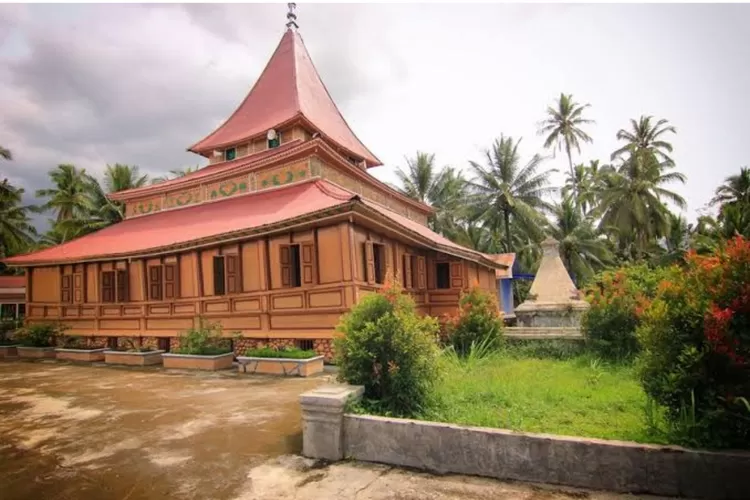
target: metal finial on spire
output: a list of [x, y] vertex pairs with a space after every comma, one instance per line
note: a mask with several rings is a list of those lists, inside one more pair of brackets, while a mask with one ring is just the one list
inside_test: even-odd
[[288, 20], [287, 25], [286, 23], [287, 28], [293, 28], [297, 30], [298, 26], [296, 22], [297, 17], [295, 13], [296, 3], [287, 3], [289, 11], [286, 16]]

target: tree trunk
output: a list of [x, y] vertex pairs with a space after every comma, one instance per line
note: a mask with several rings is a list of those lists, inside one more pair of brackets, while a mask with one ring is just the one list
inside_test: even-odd
[[584, 214], [584, 211], [581, 203], [579, 197], [579, 188], [578, 183], [575, 176], [575, 172], [573, 167], [571, 149], [570, 151], [570, 146], [566, 141], [566, 152], [568, 157], [569, 163], [569, 168], [571, 176], [573, 187], [573, 193], [575, 202], [575, 206], [577, 206], [580, 214], [583, 218]]
[[505, 233], [506, 237], [506, 253], [512, 253], [511, 247], [510, 224], [509, 220], [510, 216], [510, 212], [507, 208], [504, 212]]

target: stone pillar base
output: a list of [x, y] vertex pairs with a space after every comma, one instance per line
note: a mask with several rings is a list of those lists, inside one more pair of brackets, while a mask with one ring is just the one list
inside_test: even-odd
[[343, 417], [346, 405], [349, 401], [361, 398], [365, 388], [361, 386], [337, 385], [323, 387], [304, 393], [300, 396], [303, 424], [303, 455], [307, 457], [336, 461], [344, 458], [343, 432]]

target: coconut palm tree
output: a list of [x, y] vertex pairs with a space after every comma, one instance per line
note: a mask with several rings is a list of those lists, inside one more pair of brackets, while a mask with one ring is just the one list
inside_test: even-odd
[[87, 186], [90, 208], [85, 217], [74, 218], [60, 222], [60, 236], [69, 238], [71, 236], [76, 237], [93, 232], [118, 222], [124, 219], [124, 207], [122, 203], [110, 200], [108, 195], [112, 193], [142, 187], [148, 183], [148, 176], [140, 174], [139, 167], [121, 164], [107, 165], [104, 175], [104, 187], [96, 178], [87, 175]]
[[29, 216], [32, 207], [22, 205], [23, 189], [12, 186], [6, 179], [0, 183], [0, 257], [5, 257], [26, 251], [33, 245], [36, 232]]
[[617, 241], [619, 251], [637, 258], [643, 256], [647, 247], [657, 239], [667, 235], [670, 227], [670, 212], [664, 202], [669, 201], [681, 209], [686, 209], [686, 202], [681, 196], [662, 186], [672, 182], [685, 183], [686, 179], [682, 173], [666, 171], [673, 166], [665, 162], [657, 162], [652, 154], [636, 154], [631, 156], [615, 171], [611, 172], [604, 177], [604, 183], [599, 206], [594, 215], [601, 218], [599, 227], [600, 231], [608, 231]]
[[518, 149], [520, 142], [502, 135], [484, 152], [485, 158], [484, 166], [471, 160], [470, 164], [476, 177], [470, 184], [471, 200], [479, 219], [490, 232], [499, 233], [504, 228], [504, 247], [506, 252], [513, 252], [514, 247], [511, 223], [529, 239], [539, 242], [546, 221], [541, 212], [550, 208], [549, 204], [544, 200], [545, 196], [554, 192], [555, 188], [549, 186], [551, 173], [555, 170], [540, 170], [545, 157], [535, 154], [526, 164], [522, 165]]
[[574, 202], [580, 209], [582, 215], [585, 215], [593, 209], [598, 204], [599, 196], [603, 189], [605, 176], [612, 171], [611, 165], [600, 165], [599, 160], [592, 160], [588, 165], [580, 164], [574, 166], [574, 178], [569, 173], [566, 177], [565, 184], [561, 191], [562, 197], [572, 196]]
[[539, 124], [538, 134], [546, 136], [544, 144], [544, 148], [554, 148], [560, 151], [565, 150], [568, 158], [571, 178], [575, 179], [572, 157], [573, 148], [580, 154], [581, 142], [592, 142], [592, 139], [580, 126], [594, 123], [594, 121], [583, 117], [583, 113], [591, 104], [581, 105], [573, 100], [572, 94], [565, 94], [561, 93], [554, 107], [550, 106], [547, 110], [547, 118]]
[[719, 206], [738, 204], [746, 205], [750, 206], [750, 169], [747, 167], [741, 167], [739, 174], [732, 175], [727, 177], [722, 185], [717, 188], [714, 197], [711, 201], [711, 205], [721, 205]]
[[46, 202], [41, 206], [41, 210], [54, 212], [56, 216], [56, 222], [76, 218], [82, 218], [89, 214], [92, 208], [90, 197], [90, 185], [89, 178], [84, 169], [79, 169], [69, 164], [62, 164], [49, 172], [54, 188], [36, 190], [36, 197], [47, 198]]
[[676, 133], [676, 128], [665, 119], [658, 120], [655, 125], [652, 123], [653, 117], [642, 115], [637, 122], [633, 119], [630, 120], [630, 130], [620, 129], [616, 135], [617, 139], [627, 143], [612, 153], [611, 160], [622, 159], [627, 154], [631, 155], [646, 153], [658, 162], [668, 166], [674, 166], [674, 162], [669, 155], [673, 150], [671, 143], [665, 141], [663, 136], [668, 133]]
[[0, 146], [0, 158], [2, 158], [6, 160], [12, 160], [12, 152], [8, 149], [2, 146]]
[[156, 184], [164, 182], [176, 178], [180, 178], [197, 171], [200, 169], [200, 165], [196, 165], [192, 167], [185, 167], [181, 169], [173, 169], [168, 172], [168, 175], [164, 176], [156, 177], [151, 180], [151, 184]]
[[429, 225], [433, 230], [451, 238], [455, 237], [458, 230], [458, 221], [466, 216], [463, 210], [465, 198], [466, 181], [461, 174], [451, 167], [436, 168], [434, 154], [428, 154], [417, 151], [415, 158], [406, 158], [407, 166], [406, 170], [399, 168], [396, 173], [401, 185], [397, 187], [402, 193], [411, 198], [430, 205], [437, 211], [430, 217]]
[[576, 282], [580, 285], [613, 260], [606, 238], [602, 237], [596, 229], [590, 217], [582, 216], [571, 196], [566, 196], [553, 209], [553, 222], [548, 233], [559, 242], [560, 256], [567, 269], [575, 278]]

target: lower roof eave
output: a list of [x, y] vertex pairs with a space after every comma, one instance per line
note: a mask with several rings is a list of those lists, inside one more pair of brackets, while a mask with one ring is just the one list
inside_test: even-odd
[[54, 265], [67, 265], [75, 263], [88, 263], [108, 261], [152, 258], [174, 253], [201, 249], [219, 244], [233, 243], [252, 238], [269, 236], [281, 232], [315, 226], [323, 222], [330, 223], [349, 219], [351, 212], [348, 208], [352, 205], [352, 201], [344, 204], [309, 213], [303, 216], [283, 220], [270, 225], [256, 227], [243, 230], [230, 232], [168, 246], [150, 249], [146, 251], [117, 254], [98, 255], [80, 259], [69, 259], [45, 261], [23, 262], [6, 262], [7, 267], [42, 267]]
[[503, 269], [507, 267], [488, 258], [482, 253], [466, 248], [449, 246], [442, 244], [415, 232], [364, 204], [359, 197], [334, 206], [289, 219], [285, 219], [272, 224], [219, 234], [204, 238], [161, 247], [157, 247], [143, 251], [117, 254], [95, 255], [79, 259], [65, 259], [45, 261], [24, 261], [16, 258], [16, 262], [5, 262], [10, 267], [39, 267], [77, 263], [88, 263], [117, 260], [151, 258], [173, 253], [199, 249], [216, 245], [236, 242], [250, 238], [269, 236], [276, 233], [321, 225], [322, 222], [328, 223], [355, 218], [372, 224], [396, 235], [399, 239], [411, 242], [417, 246], [433, 250], [474, 262], [493, 269]]

